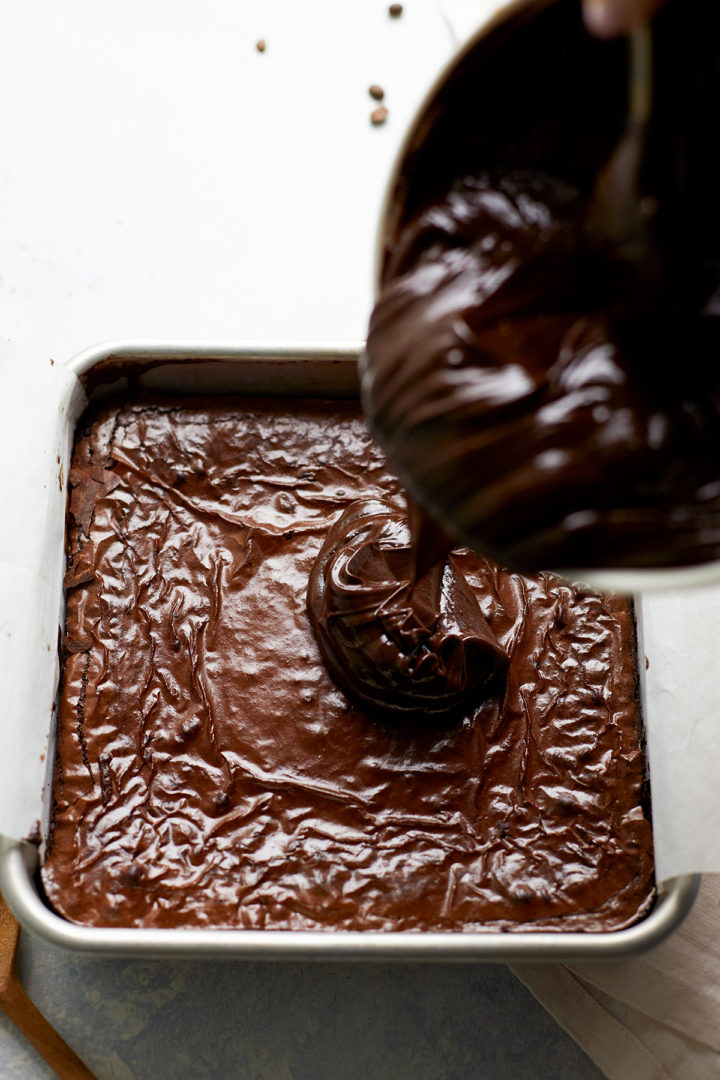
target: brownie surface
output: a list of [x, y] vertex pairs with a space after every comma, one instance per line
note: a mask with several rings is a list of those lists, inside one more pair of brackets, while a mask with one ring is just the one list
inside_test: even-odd
[[651, 830], [646, 814], [632, 609], [626, 600], [583, 593], [543, 574], [528, 579], [465, 550], [454, 555], [510, 660], [506, 685], [463, 717], [443, 722], [391, 723], [346, 700], [324, 669], [304, 608], [308, 574], [332, 522], [358, 497], [371, 495], [402, 503], [402, 495], [353, 402], [227, 398], [140, 398], [106, 403], [81, 420], [74, 450], [68, 518], [67, 613], [50, 839], [41, 877], [51, 905], [72, 922], [101, 926], [420, 930], [615, 929], [631, 924], [649, 908], [654, 897]]

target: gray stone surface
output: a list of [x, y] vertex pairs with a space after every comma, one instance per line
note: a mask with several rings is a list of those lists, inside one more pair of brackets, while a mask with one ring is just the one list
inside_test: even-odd
[[[335, 964], [101, 960], [72, 955], [23, 934], [19, 962], [21, 976], [34, 1001], [102, 1080], [377, 1080], [601, 1080], [602, 1074], [503, 965]], [[0, 1080], [44, 1080], [54, 1075], [0, 1013]]]

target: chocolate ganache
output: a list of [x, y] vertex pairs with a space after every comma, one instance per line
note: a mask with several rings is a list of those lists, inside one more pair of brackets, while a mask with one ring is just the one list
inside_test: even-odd
[[66, 615], [50, 838], [41, 876], [48, 900], [66, 919], [93, 926], [386, 930], [614, 930], [636, 921], [653, 903], [652, 840], [645, 795], [632, 611], [627, 600], [579, 591], [548, 576], [522, 577], [464, 549], [453, 551], [451, 566], [472, 593], [487, 629], [508, 659], [506, 675], [454, 714], [423, 724], [399, 714], [389, 720], [345, 697], [327, 674], [306, 613], [307, 579], [330, 530], [370, 498], [391, 521], [403, 508], [400, 490], [353, 402], [226, 398], [132, 398], [98, 405], [79, 424], [72, 462], [67, 543]]
[[656, 71], [654, 108], [640, 180], [647, 233], [642, 253], [632, 259], [598, 230], [593, 201], [597, 179], [622, 131], [625, 113], [626, 58], [623, 43], [601, 44], [584, 33], [576, 0], [533, 5], [491, 34], [463, 62], [430, 109], [398, 181], [388, 221], [381, 291], [373, 314], [363, 369], [363, 396], [372, 429], [411, 496], [456, 539], [519, 568], [690, 564], [720, 558], [720, 212], [711, 147], [720, 109], [719, 6], [673, 0], [659, 13], [654, 30]]
[[474, 594], [451, 555], [436, 561], [425, 573], [417, 576], [407, 516], [395, 505], [375, 499], [364, 499], [352, 504], [333, 525], [311, 571], [308, 588], [308, 610], [318, 643], [330, 673], [341, 688], [365, 704], [384, 710], [411, 713], [420, 721], [464, 707], [507, 667], [507, 657], [494, 636]]

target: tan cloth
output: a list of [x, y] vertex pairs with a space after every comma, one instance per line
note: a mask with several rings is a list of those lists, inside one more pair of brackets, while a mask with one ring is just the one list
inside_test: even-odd
[[622, 961], [582, 963], [570, 966], [550, 964], [517, 964], [511, 968], [565, 1030], [576, 1040], [610, 1080], [712, 1080], [720, 1077], [720, 875], [704, 876], [697, 902], [684, 924], [657, 948], [636, 958]]

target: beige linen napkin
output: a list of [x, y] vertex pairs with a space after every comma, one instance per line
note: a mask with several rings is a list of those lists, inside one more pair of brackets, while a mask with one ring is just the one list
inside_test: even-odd
[[720, 875], [704, 876], [698, 898], [685, 923], [661, 945], [641, 956], [623, 961], [583, 963], [570, 966], [550, 964], [513, 964], [512, 970], [611, 1080], [710, 1080], [720, 1076]]

